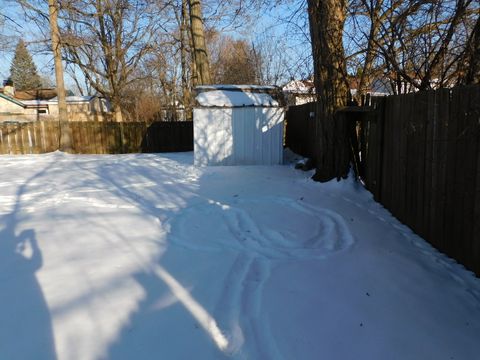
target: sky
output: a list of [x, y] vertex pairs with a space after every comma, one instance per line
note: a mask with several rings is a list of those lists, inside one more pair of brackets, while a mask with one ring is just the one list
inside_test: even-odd
[[[289, 70], [282, 81], [286, 82], [291, 78], [301, 78], [308, 77], [311, 72], [310, 48], [308, 42], [308, 31], [305, 27], [305, 14], [298, 10], [298, 5], [303, 0], [291, 0], [280, 6], [271, 5], [268, 10], [251, 13], [248, 26], [225, 27], [220, 22], [216, 25], [222, 32], [236, 38], [243, 38], [252, 43], [267, 45], [272, 53], [281, 47], [282, 59], [277, 59], [278, 62], [287, 63]], [[38, 26], [30, 20], [26, 19], [22, 10], [14, 0], [0, 0], [0, 13], [7, 17], [0, 21], [0, 33], [7, 41], [0, 41], [0, 79], [4, 80], [9, 77], [11, 63], [17, 42], [20, 37], [24, 39], [36, 65], [40, 75], [54, 82], [54, 68], [52, 55], [44, 45], [38, 41], [42, 36]], [[75, 82], [65, 73], [66, 87], [76, 92]]]

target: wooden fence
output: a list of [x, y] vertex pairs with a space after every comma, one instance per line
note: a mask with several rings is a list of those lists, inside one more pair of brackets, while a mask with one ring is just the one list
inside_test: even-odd
[[[377, 98], [373, 98], [368, 112], [349, 113], [351, 123], [360, 122], [359, 140], [361, 151], [361, 159], [358, 170], [367, 187], [378, 201], [388, 209], [392, 214], [435, 247], [466, 266], [480, 276], [480, 85]], [[315, 121], [308, 115], [315, 107], [311, 104], [290, 108], [287, 113], [287, 124], [286, 145], [303, 156], [315, 158]]]
[[315, 114], [315, 103], [307, 103], [302, 105], [289, 107], [286, 114], [286, 125], [285, 146], [289, 148], [296, 153], [309, 158], [314, 158], [315, 144], [317, 140], [314, 112]]
[[374, 100], [375, 111], [365, 118], [363, 129], [364, 176], [367, 188], [374, 194], [375, 199], [382, 203], [395, 216], [438, 249], [457, 260], [480, 276], [480, 86], [462, 87], [395, 96]]
[[[185, 122], [155, 122], [151, 123], [137, 122], [118, 123], [114, 122], [69, 122], [72, 132], [72, 138], [73, 152], [83, 154], [102, 154], [166, 152], [193, 151], [193, 121]], [[13, 124], [5, 123], [0, 123], [0, 154], [34, 154], [50, 152], [59, 149], [59, 129], [58, 122], [52, 121], [37, 121], [35, 122]]]
[[[353, 154], [352, 147], [357, 147], [357, 142], [353, 143], [350, 142], [351, 137], [355, 135], [355, 121], [351, 121], [360, 115], [360, 111], [350, 112], [350, 108], [344, 109], [334, 114], [334, 121], [328, 121], [326, 117], [322, 114], [321, 106], [315, 103], [309, 103], [291, 107], [287, 110], [286, 117], [286, 128], [285, 145], [295, 152], [312, 160], [307, 167], [316, 167], [317, 170], [313, 179], [320, 181], [327, 181], [336, 177], [338, 179], [347, 177], [349, 172], [351, 158]], [[359, 162], [354, 161], [355, 165]]]

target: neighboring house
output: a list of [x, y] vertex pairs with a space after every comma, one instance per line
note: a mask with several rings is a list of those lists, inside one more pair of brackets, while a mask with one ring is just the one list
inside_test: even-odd
[[[371, 87], [365, 91], [364, 90], [364, 95], [377, 96], [386, 96], [391, 94], [391, 91], [387, 87], [383, 80], [378, 78], [373, 80]], [[358, 90], [358, 85], [359, 80], [354, 77], [349, 77], [348, 81], [349, 83], [350, 93], [353, 98], [355, 98], [357, 94]]]
[[31, 109], [27, 109], [26, 105], [22, 102], [4, 94], [0, 92], [0, 115], [35, 115], [37, 111], [32, 111]]
[[313, 81], [309, 80], [292, 80], [286, 84], [281, 88], [284, 94], [287, 105], [290, 106], [301, 105], [306, 103], [315, 101], [315, 89]]
[[[14, 88], [10, 86], [5, 86], [0, 92], [0, 121], [32, 121], [58, 115], [58, 101], [55, 89], [43, 89], [28, 91], [15, 92]], [[96, 96], [66, 96], [67, 103], [68, 119], [71, 121], [102, 121], [105, 114], [111, 111], [109, 102], [104, 98]]]

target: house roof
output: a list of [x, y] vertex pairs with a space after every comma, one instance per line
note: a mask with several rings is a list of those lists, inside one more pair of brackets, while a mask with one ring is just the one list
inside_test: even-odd
[[24, 104], [20, 101], [16, 100], [16, 99], [6, 95], [2, 93], [0, 93], [0, 98], [2, 98], [15, 104], [24, 108], [25, 108], [25, 104]]
[[49, 100], [57, 96], [57, 92], [55, 88], [47, 88], [45, 89], [37, 89], [21, 91], [16, 90], [15, 93], [15, 98], [19, 100]]
[[[95, 96], [91, 95], [93, 96], [68, 96], [66, 97], [66, 101], [69, 103], [81, 103], [90, 102]], [[49, 100], [51, 102], [58, 102], [58, 97], [55, 97]]]
[[25, 100], [21, 102], [27, 107], [49, 107], [47, 106], [53, 102], [49, 100]]
[[292, 80], [286, 84], [281, 88], [285, 92], [301, 94], [314, 94], [315, 92], [315, 88], [312, 80]]
[[[15, 98], [11, 97], [0, 92], [0, 98], [2, 98], [24, 108], [44, 108], [58, 103], [58, 98], [56, 97], [48, 99], [26, 99], [26, 100]], [[86, 103], [92, 100], [96, 96], [67, 96], [66, 99], [67, 103], [71, 104], [80, 103]]]

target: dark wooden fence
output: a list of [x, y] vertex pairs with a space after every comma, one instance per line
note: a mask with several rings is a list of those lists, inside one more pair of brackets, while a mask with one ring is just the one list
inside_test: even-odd
[[285, 146], [286, 146], [296, 153], [309, 158], [314, 158], [315, 145], [317, 138], [315, 122], [315, 103], [307, 103], [302, 105], [289, 107], [286, 114], [286, 125]]
[[374, 194], [375, 199], [382, 203], [395, 216], [438, 249], [457, 260], [480, 276], [480, 86], [469, 86], [395, 96], [374, 100], [375, 111], [365, 118], [363, 130], [364, 175], [367, 188]]
[[[370, 110], [361, 114], [350, 114], [352, 123], [358, 121], [362, 124], [359, 139], [361, 151], [360, 173], [367, 187], [378, 201], [402, 222], [438, 249], [466, 266], [480, 276], [480, 85], [371, 99]], [[314, 156], [314, 126], [308, 115], [312, 104], [290, 108], [287, 114], [287, 124], [286, 145], [305, 156]]]
[[[309, 103], [291, 107], [287, 110], [286, 117], [286, 128], [285, 145], [298, 154], [299, 154], [312, 160], [307, 167], [316, 167], [317, 170], [313, 179], [320, 181], [327, 181], [335, 177], [338, 179], [347, 177], [349, 171], [351, 158], [354, 153], [351, 148], [356, 147], [357, 142], [351, 143], [350, 138], [355, 135], [355, 121], [351, 121], [358, 117], [362, 108], [357, 109], [353, 112], [347, 108], [334, 114], [334, 121], [328, 121], [322, 113], [321, 107], [314, 103]], [[358, 160], [353, 162], [357, 164]], [[355, 155], [357, 159], [359, 155]]]
[[[72, 137], [73, 152], [83, 154], [104, 154], [166, 152], [193, 151], [193, 122], [187, 121], [185, 122], [155, 122], [151, 123], [139, 122], [127, 122], [123, 123], [109, 122], [70, 122]], [[0, 123], [0, 154], [36, 154], [54, 151], [58, 149], [59, 141], [59, 131], [58, 122], [52, 121], [36, 121], [36, 122], [12, 124]]]

